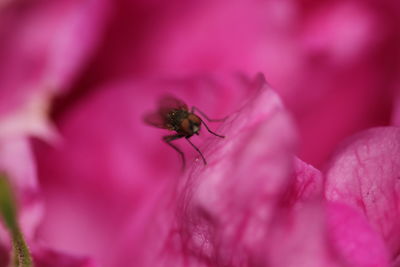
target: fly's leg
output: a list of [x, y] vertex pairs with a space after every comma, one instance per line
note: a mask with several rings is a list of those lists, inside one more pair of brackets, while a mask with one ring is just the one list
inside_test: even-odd
[[226, 120], [226, 117], [221, 119], [211, 119], [203, 112], [199, 109], [197, 107], [193, 106], [191, 110], [192, 113], [195, 113], [196, 111], [206, 119], [207, 121], [212, 122], [222, 122]]
[[[197, 108], [193, 106], [191, 112], [194, 113], [196, 111], [202, 115], [207, 121], [214, 122], [220, 122], [225, 120], [227, 118], [219, 119], [210, 119], [207, 115]], [[203, 123], [206, 128], [208, 132], [216, 136], [221, 138], [225, 138], [225, 136], [220, 135], [216, 133], [211, 130], [210, 129], [206, 123], [200, 117], [201, 122]]]
[[225, 136], [220, 135], [216, 133], [209, 129], [209, 128], [205, 122], [203, 121], [205, 120], [200, 119], [206, 128], [208, 132], [216, 136], [221, 138], [225, 138]]
[[205, 165], [207, 165], [207, 162], [202, 153], [189, 139], [191, 137], [189, 136], [185, 138], [191, 145], [200, 155]]
[[170, 146], [176, 151], [178, 152], [181, 157], [182, 161], [182, 170], [184, 170], [186, 166], [186, 162], [184, 153], [176, 146], [170, 142], [181, 138], [185, 136], [183, 136], [179, 134], [174, 134], [176, 135], [168, 135], [163, 137], [164, 142]]

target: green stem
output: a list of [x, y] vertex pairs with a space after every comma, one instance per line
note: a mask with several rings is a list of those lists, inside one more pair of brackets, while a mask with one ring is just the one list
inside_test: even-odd
[[16, 267], [32, 267], [33, 265], [31, 256], [28, 247], [20, 230], [17, 219], [17, 214], [16, 203], [14, 195], [10, 184], [8, 180], [6, 175], [0, 173], [0, 217], [4, 222], [10, 233], [12, 238], [13, 248], [13, 253], [14, 257], [11, 266]]
[[16, 229], [12, 234], [13, 241], [13, 245], [14, 263], [16, 267], [29, 267], [33, 266], [32, 260], [29, 249], [26, 243], [20, 230]]

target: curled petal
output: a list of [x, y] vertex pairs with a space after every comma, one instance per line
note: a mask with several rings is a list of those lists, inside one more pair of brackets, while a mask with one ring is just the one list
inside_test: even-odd
[[291, 181], [290, 177], [292, 166], [292, 153], [294, 149], [296, 137], [292, 123], [275, 92], [273, 92], [265, 82], [261, 75], [254, 84], [258, 89], [256, 95], [246, 103], [244, 107], [226, 121], [219, 130], [227, 137], [222, 140], [213, 138], [209, 140], [204, 153], [210, 163], [206, 166], [196, 163], [179, 185], [178, 213], [177, 222], [179, 226], [179, 236], [183, 243], [184, 255], [189, 258], [193, 257], [201, 261], [221, 265], [237, 266], [245, 264], [264, 264], [266, 260], [263, 249], [268, 239], [268, 229], [278, 204], [284, 194], [286, 187]]
[[[249, 96], [253, 96], [265, 84], [261, 78], [254, 82], [247, 79], [231, 79], [194, 77], [185, 79], [156, 82], [140, 81], [129, 81], [107, 85], [95, 91], [60, 113], [56, 119], [64, 142], [51, 147], [41, 142], [35, 142], [35, 151], [38, 158], [38, 167], [40, 180], [46, 200], [46, 213], [38, 235], [50, 245], [64, 250], [69, 253], [88, 253], [105, 266], [122, 266], [133, 262], [139, 266], [156, 266], [159, 252], [173, 225], [176, 205], [176, 186], [181, 177], [181, 162], [179, 156], [162, 141], [162, 135], [172, 134], [166, 130], [153, 128], [143, 123], [142, 118], [146, 111], [153, 109], [159, 97], [169, 90], [176, 96], [184, 100], [190, 106], [195, 105], [213, 118], [220, 118], [230, 113], [226, 111], [239, 108], [237, 103], [250, 102], [243, 115], [236, 114], [240, 119], [231, 122], [226, 130], [216, 127], [222, 123], [208, 124], [214, 131], [229, 134], [225, 139], [212, 136], [203, 126], [200, 136], [196, 136], [191, 140], [203, 151], [211, 169], [217, 161], [214, 151], [221, 146], [220, 141], [229, 140], [226, 148], [246, 145], [246, 136], [258, 140], [250, 142], [255, 148], [264, 138], [263, 133], [267, 131], [262, 126], [268, 116], [272, 116], [271, 123], [276, 124], [278, 128], [284, 128], [286, 121], [281, 122], [279, 109], [282, 109], [278, 97], [272, 92], [263, 95], [261, 99], [249, 101]], [[183, 140], [178, 140], [176, 144], [181, 147], [187, 157], [188, 166], [193, 166], [200, 171], [204, 168], [203, 162], [192, 159], [199, 154]], [[271, 141], [270, 148], [277, 150], [276, 161], [285, 156]], [[243, 150], [261, 154], [264, 152], [243, 147]], [[243, 173], [252, 163], [248, 159], [243, 166]], [[290, 130], [286, 135], [278, 134], [284, 139], [294, 134]], [[281, 173], [273, 181], [278, 184]], [[235, 135], [242, 140], [236, 144]], [[276, 131], [266, 135], [278, 135]], [[161, 266], [167, 266], [164, 261], [161, 261]], [[254, 190], [254, 184], [248, 190]], [[286, 164], [291, 165], [289, 158]], [[287, 173], [286, 166], [282, 171]], [[230, 132], [229, 127], [236, 130]]]

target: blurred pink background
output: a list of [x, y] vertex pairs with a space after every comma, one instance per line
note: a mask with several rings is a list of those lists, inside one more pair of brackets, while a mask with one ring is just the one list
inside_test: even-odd
[[295, 117], [301, 136], [299, 156], [303, 159], [317, 166], [321, 166], [337, 143], [348, 135], [373, 126], [388, 125], [392, 118], [392, 108], [399, 85], [399, 46], [400, 39], [399, 4], [395, 1], [213, 1], [177, 1], [167, 2], [159, 1], [114, 1], [109, 11], [109, 19], [99, 43], [80, 77], [72, 88], [72, 95], [80, 94], [85, 90], [95, 90], [99, 84], [120, 79], [165, 78], [185, 78], [195, 75], [208, 75], [240, 73], [252, 76], [259, 72], [264, 73], [268, 81], [280, 94], [289, 109]]

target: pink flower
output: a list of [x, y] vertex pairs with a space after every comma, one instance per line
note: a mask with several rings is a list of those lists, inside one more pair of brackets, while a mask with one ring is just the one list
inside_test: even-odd
[[[322, 174], [297, 159], [295, 173], [293, 155], [297, 139], [291, 118], [283, 107], [278, 96], [266, 85], [262, 76], [253, 81], [234, 79], [228, 83], [226, 79], [207, 80], [208, 91], [204, 93], [204, 82], [200, 79], [170, 82], [133, 84], [129, 81], [105, 87], [90, 95], [59, 119], [61, 132], [65, 139], [62, 147], [49, 147], [43, 144], [36, 144], [39, 167], [39, 174], [45, 195], [47, 211], [39, 232], [44, 241], [52, 246], [74, 254], [79, 253], [90, 255], [106, 266], [136, 265], [145, 266], [198, 266], [211, 265], [248, 266], [273, 264], [273, 266], [345, 266], [348, 262], [356, 266], [387, 266], [386, 249], [380, 237], [361, 215], [346, 208], [341, 209], [326, 203], [323, 198]], [[232, 98], [222, 109], [228, 110], [235, 106], [240, 106], [216, 131], [228, 136], [223, 141], [202, 131], [200, 148], [209, 163], [205, 167], [194, 150], [184, 149], [192, 164], [183, 176], [179, 175], [180, 163], [175, 152], [159, 140], [161, 133], [142, 124], [141, 117], [148, 103], [162, 93], [164, 84], [174, 85], [174, 94], [183, 96], [190, 104], [195, 102], [216, 117], [224, 113], [210, 103], [227, 88], [237, 96], [248, 94], [250, 98]], [[358, 232], [369, 239], [358, 240], [358, 235], [343, 235], [343, 224], [338, 223], [344, 215], [358, 228]], [[366, 261], [359, 255], [366, 255], [371, 248], [376, 251], [373, 260]], [[145, 93], [130, 89], [136, 86], [146, 88]], [[347, 246], [351, 242], [363, 245], [357, 249]], [[184, 147], [185, 142], [178, 142], [180, 147]], [[238, 104], [240, 99], [244, 100], [244, 104]], [[333, 236], [328, 229], [333, 229]]]
[[[295, 1], [168, 1], [116, 1], [88, 0], [74, 1], [22, 3], [10, 1], [0, 5], [0, 26], [1, 48], [0, 101], [0, 171], [6, 170], [15, 189], [20, 210], [19, 220], [37, 266], [229, 266], [336, 266], [383, 267], [398, 264], [397, 186], [399, 133], [396, 127], [372, 129], [350, 136], [355, 133], [376, 126], [398, 125], [399, 102], [392, 96], [397, 97], [399, 63], [395, 56], [399, 53], [399, 4], [389, 1], [377, 3], [354, 0], [345, 2]], [[186, 154], [188, 165], [183, 174], [177, 153], [161, 141], [161, 137], [172, 132], [148, 127], [142, 121], [142, 115], [153, 108], [158, 98], [168, 91], [215, 118], [228, 117], [223, 123], [208, 123], [213, 130], [227, 137], [221, 139], [207, 133], [203, 127], [201, 135], [191, 138], [208, 160], [205, 166], [194, 149], [182, 139], [175, 142]], [[0, 243], [0, 266], [9, 260], [9, 239]], [[270, 86], [261, 75], [251, 79], [259, 70], [266, 75]], [[347, 143], [338, 147], [342, 139], [349, 136]], [[53, 95], [64, 93], [54, 101]]]

